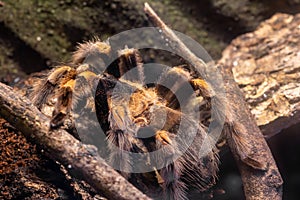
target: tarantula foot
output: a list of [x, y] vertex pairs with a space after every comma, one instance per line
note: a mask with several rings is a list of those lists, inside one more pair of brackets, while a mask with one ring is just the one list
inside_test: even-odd
[[168, 134], [169, 134], [167, 131], [161, 130], [156, 132], [156, 136], [155, 136], [157, 140], [161, 142], [163, 145], [172, 144], [172, 142]]
[[65, 117], [66, 119], [66, 114], [65, 114], [61, 112], [53, 116], [50, 122], [50, 127], [53, 129], [57, 128], [63, 125], [64, 123]]
[[204, 80], [200, 78], [196, 78], [196, 79], [191, 80], [191, 83], [195, 90], [196, 89], [200, 89], [201, 94], [205, 97], [210, 97], [214, 96], [214, 92], [213, 92], [212, 88], [209, 83]]
[[161, 175], [160, 175], [158, 171], [154, 166], [153, 170], [154, 168], [155, 176], [156, 178], [158, 183], [161, 185], [165, 182]]

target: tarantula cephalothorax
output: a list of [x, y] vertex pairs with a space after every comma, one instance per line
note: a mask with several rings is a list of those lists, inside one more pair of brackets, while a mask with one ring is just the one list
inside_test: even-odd
[[[107, 146], [110, 153], [109, 160], [120, 172], [125, 177], [137, 187], [153, 198], [164, 199], [187, 199], [187, 189], [204, 191], [215, 183], [218, 169], [218, 157], [212, 148], [204, 157], [199, 157], [198, 153], [206, 135], [207, 128], [205, 124], [211, 108], [210, 100], [213, 94], [208, 83], [201, 79], [198, 74], [187, 65], [178, 66], [166, 71], [158, 79], [157, 84], [145, 84], [144, 66], [139, 50], [127, 48], [116, 51], [112, 49], [108, 42], [103, 42], [96, 40], [79, 45], [78, 49], [73, 56], [73, 62], [69, 65], [59, 66], [55, 68], [43, 79], [37, 84], [33, 93], [33, 101], [40, 110], [50, 99], [57, 98], [51, 120], [51, 127], [55, 128], [63, 124], [71, 111], [85, 98], [84, 105], [96, 113], [99, 122], [107, 140]], [[137, 162], [128, 157], [126, 152], [141, 153], [152, 152], [163, 149], [156, 157], [148, 157], [145, 165], [152, 167], [153, 171], [142, 173], [129, 173], [136, 167], [131, 162]], [[193, 112], [194, 105], [201, 105], [199, 120], [190, 119], [182, 110], [186, 108]], [[193, 93], [185, 93], [184, 101], [180, 102], [176, 96], [188, 87], [192, 87]], [[189, 139], [189, 135], [194, 135], [190, 144], [186, 146], [186, 140], [179, 137], [179, 135]], [[111, 61], [111, 55], [117, 52], [118, 56], [117, 60]], [[126, 73], [135, 68], [135, 73], [125, 77]], [[93, 92], [91, 88], [95, 88], [91, 98], [86, 94]], [[155, 167], [154, 163], [161, 163], [161, 168]], [[179, 124], [184, 119], [183, 128], [179, 128]], [[196, 95], [192, 102], [189, 96]], [[120, 151], [115, 151], [114, 147], [118, 147]], [[181, 153], [180, 157], [174, 156]]]

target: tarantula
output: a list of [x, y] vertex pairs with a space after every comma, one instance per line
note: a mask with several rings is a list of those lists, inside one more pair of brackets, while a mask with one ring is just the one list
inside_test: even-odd
[[[213, 148], [203, 156], [199, 158], [198, 153], [207, 135], [207, 125], [211, 106], [210, 101], [215, 94], [208, 83], [201, 78], [188, 64], [180, 65], [164, 71], [157, 80], [157, 83], [149, 84], [145, 82], [144, 66], [140, 52], [135, 49], [126, 47], [121, 50], [112, 49], [108, 42], [103, 42], [96, 40], [79, 45], [78, 50], [73, 54], [73, 58], [69, 65], [58, 66], [51, 70], [47, 76], [36, 84], [33, 94], [33, 102], [40, 109], [52, 99], [57, 99], [54, 108], [51, 119], [51, 128], [56, 128], [64, 124], [66, 120], [80, 104], [86, 109], [96, 113], [97, 118], [106, 139], [109, 155], [109, 161], [116, 166], [121, 174], [137, 187], [153, 198], [164, 199], [186, 199], [188, 189], [195, 189], [201, 192], [206, 190], [214, 184], [217, 178], [218, 164], [218, 155]], [[138, 153], [154, 152], [160, 150], [155, 156], [143, 155], [136, 160], [128, 156], [127, 152]], [[138, 167], [133, 162], [141, 163], [153, 170], [141, 173], [130, 173]], [[182, 111], [185, 110], [195, 113], [199, 112], [198, 121]], [[112, 55], [118, 53], [117, 60], [111, 60]], [[185, 98], [181, 102], [178, 96], [183, 94]], [[143, 156], [147, 157], [144, 161]], [[77, 138], [81, 139], [78, 134]]]

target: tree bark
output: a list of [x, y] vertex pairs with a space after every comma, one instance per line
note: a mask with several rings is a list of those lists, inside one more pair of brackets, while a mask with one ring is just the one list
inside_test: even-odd
[[126, 200], [135, 199], [150, 199], [137, 189], [118, 173], [105, 163], [103, 159], [98, 156], [96, 147], [89, 145], [85, 145], [77, 140], [64, 130], [60, 129], [49, 131], [49, 126], [50, 122], [48, 117], [41, 113], [27, 98], [23, 97], [16, 93], [9, 87], [1, 83], [0, 84], [0, 115], [5, 118], [8, 122], [23, 133], [26, 137], [28, 139], [34, 142], [46, 152], [44, 153], [55, 161], [58, 161], [68, 168], [72, 168], [76, 175], [82, 176], [86, 182], [90, 184], [96, 191], [101, 191], [108, 199], [122, 199]]
[[231, 134], [227, 134], [226, 139], [230, 149], [236, 161], [241, 174], [245, 196], [247, 200], [262, 200], [260, 199], [278, 200], [282, 200], [282, 189], [283, 181], [282, 179], [271, 152], [262, 134], [248, 108], [248, 106], [244, 99], [243, 95], [233, 78], [232, 74], [232, 70], [230, 67], [220, 64], [219, 67], [220, 71], [223, 75], [224, 82], [229, 105], [228, 105], [232, 110], [232, 115], [235, 121], [245, 127], [244, 132], [245, 138], [250, 145], [250, 153], [254, 159], [258, 160], [259, 162], [263, 164], [265, 169], [256, 169], [241, 161], [239, 153], [236, 149], [236, 145]]
[[300, 31], [299, 27], [300, 19], [300, 14], [294, 16], [285, 14], [277, 14], [263, 23], [253, 32], [242, 35], [236, 39], [224, 50], [222, 58], [220, 62], [232, 69], [235, 81], [238, 83], [244, 94], [252, 113], [255, 117], [257, 123], [266, 137], [270, 137], [278, 133], [283, 129], [300, 122], [300, 51], [299, 40]]

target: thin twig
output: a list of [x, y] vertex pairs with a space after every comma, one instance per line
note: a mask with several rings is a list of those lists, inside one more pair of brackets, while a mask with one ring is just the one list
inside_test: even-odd
[[173, 48], [175, 52], [179, 52], [181, 54], [178, 54], [186, 57], [184, 58], [191, 62], [192, 67], [193, 66], [201, 66], [200, 69], [203, 69], [202, 65], [203, 66], [207, 65], [203, 62], [203, 60], [198, 57], [193, 53], [186, 46], [176, 35], [159, 17], [149, 5], [148, 3], [145, 3], [144, 11], [145, 11], [150, 22], [151, 22], [156, 26], [162, 30], [162, 34], [164, 34], [168, 39], [172, 39], [169, 43], [172, 48]]
[[[272, 155], [266, 142], [264, 139], [251, 114], [241, 92], [238, 87], [233, 78], [231, 68], [224, 66], [218, 66], [219, 70], [224, 81], [224, 86], [227, 96], [226, 116], [224, 129], [223, 132], [225, 135], [228, 144], [234, 156], [240, 170], [243, 182], [244, 190], [246, 198], [250, 200], [267, 199], [278, 200], [282, 198], [282, 186], [283, 182]], [[203, 61], [192, 52], [186, 46], [167, 25], [163, 22], [149, 5], [150, 4], [145, 3], [144, 10], [151, 22], [160, 29], [160, 31], [169, 42], [170, 46], [176, 52], [180, 52], [180, 55], [189, 61], [194, 67], [203, 71], [210, 71]], [[245, 146], [242, 144], [248, 144]]]
[[0, 115], [12, 125], [23, 133], [27, 139], [31, 140], [44, 150], [45, 154], [55, 161], [58, 161], [68, 168], [72, 168], [75, 174], [80, 176], [96, 190], [103, 193], [108, 199], [121, 199], [125, 200], [138, 199], [148, 200], [149, 198], [131, 184], [117, 172], [110, 167], [103, 159], [98, 156], [96, 147], [83, 144], [68, 133], [62, 129], [57, 129], [49, 132], [49, 128], [50, 120], [43, 114], [25, 97], [21, 96], [10, 88], [10, 87], [0, 83]]

